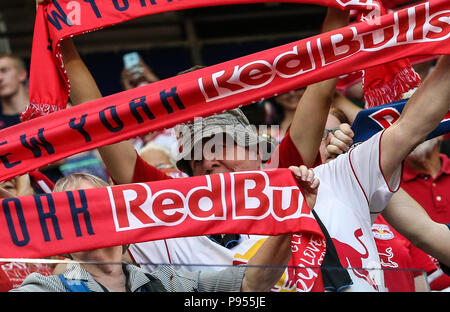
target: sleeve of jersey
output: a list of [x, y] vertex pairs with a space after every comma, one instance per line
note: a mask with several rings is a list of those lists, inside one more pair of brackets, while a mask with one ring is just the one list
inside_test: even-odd
[[145, 161], [137, 154], [137, 157], [133, 175], [133, 179], [132, 183], [139, 183], [171, 179], [171, 177], [167, 175], [162, 171], [151, 165]]
[[382, 171], [380, 163], [380, 144], [384, 131], [383, 131], [376, 134], [366, 141], [359, 145], [349, 151], [348, 156], [352, 172], [356, 179], [368, 203], [371, 213], [378, 213], [383, 210], [394, 193], [399, 189], [402, 175], [402, 164], [398, 166], [392, 175], [390, 181], [387, 181]]
[[[304, 162], [299, 152], [291, 138], [289, 131], [277, 147], [269, 160], [266, 164], [266, 168], [287, 168], [291, 166], [300, 166], [304, 164]], [[318, 153], [313, 168], [321, 164], [321, 159]]]

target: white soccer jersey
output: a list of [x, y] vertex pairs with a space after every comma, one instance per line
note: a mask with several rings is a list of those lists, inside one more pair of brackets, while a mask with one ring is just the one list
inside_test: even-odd
[[206, 236], [189, 237], [168, 239], [139, 243], [130, 245], [129, 250], [132, 257], [141, 267], [150, 271], [154, 270], [159, 264], [182, 264], [184, 268], [192, 271], [199, 270], [205, 270], [207, 271], [224, 269], [228, 266], [245, 262], [245, 255], [257, 241], [268, 236], [250, 235], [243, 234], [241, 237], [238, 245], [233, 248], [228, 249], [214, 242]]
[[[376, 270], [367, 270], [371, 268], [380, 268], [379, 258], [371, 227], [372, 223], [387, 204], [393, 193], [399, 187], [401, 176], [401, 165], [391, 177], [390, 187], [386, 183], [379, 165], [379, 151], [381, 132], [365, 142], [329, 163], [319, 166], [314, 169], [316, 175], [321, 181], [314, 210], [316, 211], [332, 238], [344, 267], [350, 267], [349, 272], [354, 284], [347, 291], [384, 291], [383, 272]], [[136, 262], [140, 263], [142, 267], [151, 271], [156, 267], [152, 264], [170, 263], [179, 264], [185, 264], [187, 269], [194, 270], [212, 270], [223, 269], [223, 265], [228, 265], [244, 263], [250, 259], [262, 243], [265, 236], [253, 235], [241, 235], [241, 243], [231, 249], [220, 246], [205, 236], [169, 239], [151, 242], [138, 243], [130, 245], [130, 253]], [[288, 275], [288, 269], [275, 288], [278, 291], [293, 291], [292, 282], [294, 277]]]
[[370, 139], [354, 148], [347, 153], [326, 164], [314, 168], [315, 175], [320, 179], [320, 185], [314, 210], [322, 221], [332, 238], [343, 265], [352, 269], [348, 270], [354, 284], [347, 290], [366, 291], [385, 291], [383, 273], [377, 269], [381, 268], [379, 257], [372, 232], [372, 224], [379, 214], [386, 206], [393, 194], [399, 187], [402, 173], [401, 166], [397, 167], [388, 185], [380, 167], [380, 140], [383, 132], [379, 132]]

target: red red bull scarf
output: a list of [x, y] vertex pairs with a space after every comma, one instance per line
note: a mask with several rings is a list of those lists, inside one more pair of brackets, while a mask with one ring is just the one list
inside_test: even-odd
[[[404, 93], [420, 85], [419, 78], [417, 80], [413, 79], [414, 83], [397, 83], [403, 79], [409, 81], [411, 76], [416, 76], [416, 73], [409, 75], [408, 73], [413, 71], [410, 65], [414, 65], [437, 59], [440, 56], [432, 55], [426, 55], [424, 56], [419, 56], [411, 57], [407, 60], [400, 60], [395, 63], [384, 64], [374, 68], [362, 70], [340, 76], [336, 88], [338, 90], [345, 94], [349, 88], [363, 80], [363, 75], [370, 71], [374, 70], [378, 67], [384, 68], [384, 72], [388, 72], [387, 76], [381, 76], [385, 79], [377, 79], [382, 75], [378, 74], [373, 74], [369, 80], [364, 79], [363, 83], [365, 103], [365, 108], [369, 108], [398, 101], [402, 98]], [[408, 66], [400, 68], [402, 62], [408, 62]], [[375, 87], [371, 90], [379, 90], [371, 92], [369, 85], [374, 83]], [[391, 80], [387, 77], [395, 75], [398, 79]], [[376, 85], [385, 85], [385, 88]], [[379, 94], [378, 98], [374, 93]], [[384, 93], [380, 91], [384, 89]]]
[[[74, 2], [69, 0], [53, 0], [48, 5], [39, 5], [36, 17], [30, 72], [30, 103], [22, 116], [22, 120], [26, 120], [53, 112], [65, 108], [70, 88], [60, 53], [60, 44], [62, 39], [99, 29], [146, 15], [178, 10], [200, 7], [249, 3], [274, 2], [305, 3], [334, 7], [344, 10], [356, 10], [360, 11], [359, 19], [371, 23], [378, 23], [379, 16], [385, 13], [383, 6], [378, 0], [284, 0], [280, 1], [258, 0], [145, 0], [134, 1], [124, 0], [101, 1], [95, 0]], [[370, 69], [371, 62], [362, 63], [360, 68], [368, 68], [365, 81], [366, 100], [380, 104], [388, 103], [400, 99], [398, 95], [401, 90], [408, 90], [417, 86], [421, 79], [411, 68], [407, 59], [385, 66]], [[370, 49], [376, 49], [388, 43], [387, 41], [395, 37], [405, 42], [418, 39], [422, 39], [419, 32], [416, 38], [408, 38], [406, 34], [409, 28], [415, 25], [408, 20], [408, 14], [400, 16], [399, 25], [401, 34], [394, 34], [391, 26], [385, 30], [385, 41], [378, 43], [375, 38], [367, 38]], [[420, 19], [421, 24], [427, 22], [425, 12], [421, 12]], [[344, 40], [354, 35], [349, 32], [344, 34]], [[233, 68], [233, 64], [229, 64], [229, 69]], [[346, 63], [341, 63], [343, 69]], [[398, 96], [393, 99], [392, 94]], [[334, 58], [333, 62], [340, 61]]]
[[36, 258], [133, 243], [168, 238], [226, 233], [235, 234], [244, 233], [263, 235], [276, 235], [286, 233], [302, 233], [296, 237], [293, 252], [294, 265], [299, 266], [297, 273], [300, 285], [308, 290], [322, 290], [320, 278], [316, 284], [316, 278], [303, 279], [306, 270], [316, 277], [320, 274], [320, 260], [325, 252], [325, 238], [303, 196], [303, 192], [289, 169], [229, 173], [135, 184], [124, 185], [4, 199], [0, 203], [0, 225], [3, 230], [0, 234], [1, 249], [0, 258]]
[[[364, 22], [253, 54], [192, 72], [177, 76], [66, 109], [1, 130], [0, 149], [0, 180], [6, 180], [83, 151], [114, 143], [153, 131], [171, 127], [177, 124], [247, 104], [316, 82], [359, 70], [363, 67], [370, 67], [411, 56], [431, 54], [450, 54], [449, 2], [444, 0], [436, 0], [407, 9], [382, 16], [379, 25]], [[381, 33], [386, 37], [380, 41]]]

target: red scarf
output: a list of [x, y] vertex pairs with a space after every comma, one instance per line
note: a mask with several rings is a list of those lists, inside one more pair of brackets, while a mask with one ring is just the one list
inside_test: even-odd
[[[53, 162], [81, 152], [141, 135], [148, 132], [171, 127], [179, 123], [227, 110], [313, 83], [369, 67], [416, 55], [437, 54], [450, 54], [450, 25], [444, 22], [450, 14], [448, 1], [438, 0], [415, 6], [410, 18], [412, 25], [416, 25], [412, 37], [408, 29], [398, 28], [398, 17], [406, 18], [404, 11], [381, 16], [380, 25], [360, 23], [302, 40], [157, 82], [60, 111], [1, 130], [0, 151], [0, 180], [6, 180]], [[373, 45], [372, 36], [377, 30], [397, 34], [385, 45]], [[417, 23], [412, 17], [418, 17]], [[337, 41], [341, 36], [344, 41]]]
[[[229, 173], [179, 179], [175, 179], [146, 183], [133, 184], [5, 199], [0, 202], [0, 221], [3, 229], [0, 233], [0, 258], [36, 258], [119, 245], [169, 238], [227, 233], [234, 234], [244, 233], [262, 235], [276, 235], [286, 233], [301, 233], [301, 243], [297, 238], [292, 258], [304, 265], [311, 262], [310, 246], [315, 246], [314, 251], [320, 255], [324, 254], [326, 246], [324, 236], [304, 198], [295, 178], [289, 169]], [[298, 284], [307, 286], [309, 290], [321, 290], [321, 282], [315, 283], [316, 279], [303, 279], [303, 275], [298, 275]], [[317, 266], [309, 270], [317, 277], [320, 271]], [[248, 204], [253, 197], [259, 204], [253, 207]]]
[[[70, 88], [68, 78], [65, 72], [60, 52], [60, 44], [63, 39], [123, 22], [139, 17], [163, 12], [210, 6], [227, 5], [247, 3], [274, 2], [307, 3], [318, 5], [329, 6], [345, 10], [358, 10], [362, 15], [362, 19], [372, 18], [378, 14], [384, 13], [384, 9], [378, 0], [287, 0], [281, 1], [259, 0], [203, 0], [151, 1], [143, 0], [131, 2], [127, 0], [119, 1], [115, 0], [104, 3], [97, 1], [79, 1], [77, 6], [73, 6], [73, 0], [53, 0], [50, 4], [39, 6], [36, 17], [30, 71], [30, 104], [22, 115], [22, 120], [26, 120], [47, 114], [65, 108]], [[394, 75], [388, 75], [381, 85], [377, 75], [375, 84], [370, 82], [370, 90], [379, 87], [386, 88], [387, 83], [400, 85], [405, 89], [411, 88], [405, 79], [399, 79]], [[403, 63], [390, 70], [384, 67], [378, 68], [374, 73], [389, 71], [395, 73], [409, 66]], [[408, 80], [413, 81], [415, 76], [411, 72]], [[375, 96], [377, 91], [372, 91], [370, 96]], [[79, 18], [79, 24], [74, 16], [76, 13]], [[392, 99], [385, 98], [385, 102], [391, 102]]]
[[[348, 89], [357, 83], [361, 82], [363, 75], [363, 70], [340, 76], [336, 87], [340, 92], [347, 93]], [[417, 56], [408, 58], [409, 64], [414, 65], [438, 59], [440, 57], [437, 55], [427, 55], [423, 56]], [[383, 102], [382, 104], [376, 104], [371, 106], [378, 106], [384, 104], [388, 104]], [[384, 67], [393, 69], [393, 68], [385, 64]], [[377, 76], [372, 76], [373, 81], [374, 79], [375, 81]], [[395, 102], [402, 99], [396, 99], [391, 102]], [[402, 62], [406, 60], [401, 60], [398, 62]], [[368, 105], [365, 107], [369, 109]], [[367, 79], [364, 81], [367, 82]], [[389, 95], [392, 96], [392, 93]], [[413, 74], [416, 75], [416, 73]]]
[[[369, 108], [401, 100], [404, 93], [419, 86], [421, 82], [420, 77], [414, 70], [411, 65], [410, 60], [406, 58], [368, 68], [356, 72], [347, 74], [339, 78], [337, 89], [344, 92], [348, 88], [362, 79], [362, 86], [364, 94], [365, 108]], [[382, 1], [377, 9], [379, 12], [375, 10], [371, 12], [367, 13], [363, 11], [358, 13], [356, 20], [361, 21], [368, 20], [368, 22], [376, 23], [378, 16], [373, 16], [375, 12], [380, 15], [387, 15], [387, 5], [386, 1]], [[402, 27], [409, 27], [409, 22], [405, 20]], [[392, 8], [392, 4], [388, 6]]]
[[[370, 68], [365, 68], [363, 71], [363, 85], [365, 104], [365, 108], [369, 108], [401, 100], [404, 93], [419, 86], [420, 82], [421, 82], [420, 77], [413, 69], [408, 59], [403, 59]], [[385, 8], [380, 4], [381, 11], [381, 15], [387, 14]], [[409, 27], [409, 22], [404, 24], [405, 25], [399, 27]], [[365, 19], [361, 15], [360, 20]]]

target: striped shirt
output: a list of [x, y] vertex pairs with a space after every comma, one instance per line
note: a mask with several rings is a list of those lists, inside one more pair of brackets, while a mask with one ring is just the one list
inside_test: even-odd
[[[148, 273], [142, 269], [134, 265], [128, 264], [123, 264], [123, 268], [124, 272], [127, 277], [127, 289], [132, 292], [140, 292], [146, 289], [146, 285], [151, 282], [149, 275], [160, 281], [167, 292], [190, 292], [194, 291], [207, 292], [240, 292], [242, 283], [245, 272], [245, 266], [238, 266], [232, 267], [216, 272], [205, 272], [199, 271], [191, 272], [181, 268], [176, 269], [171, 265], [162, 265], [152, 272]], [[24, 281], [21, 286], [15, 289], [10, 292], [66, 292], [67, 288], [57, 275], [45, 276], [38, 273], [31, 273]], [[74, 263], [69, 263], [63, 275], [68, 281], [84, 281], [91, 292], [100, 292], [111, 291], [96, 281], [89, 272], [84, 269], [80, 264]]]

